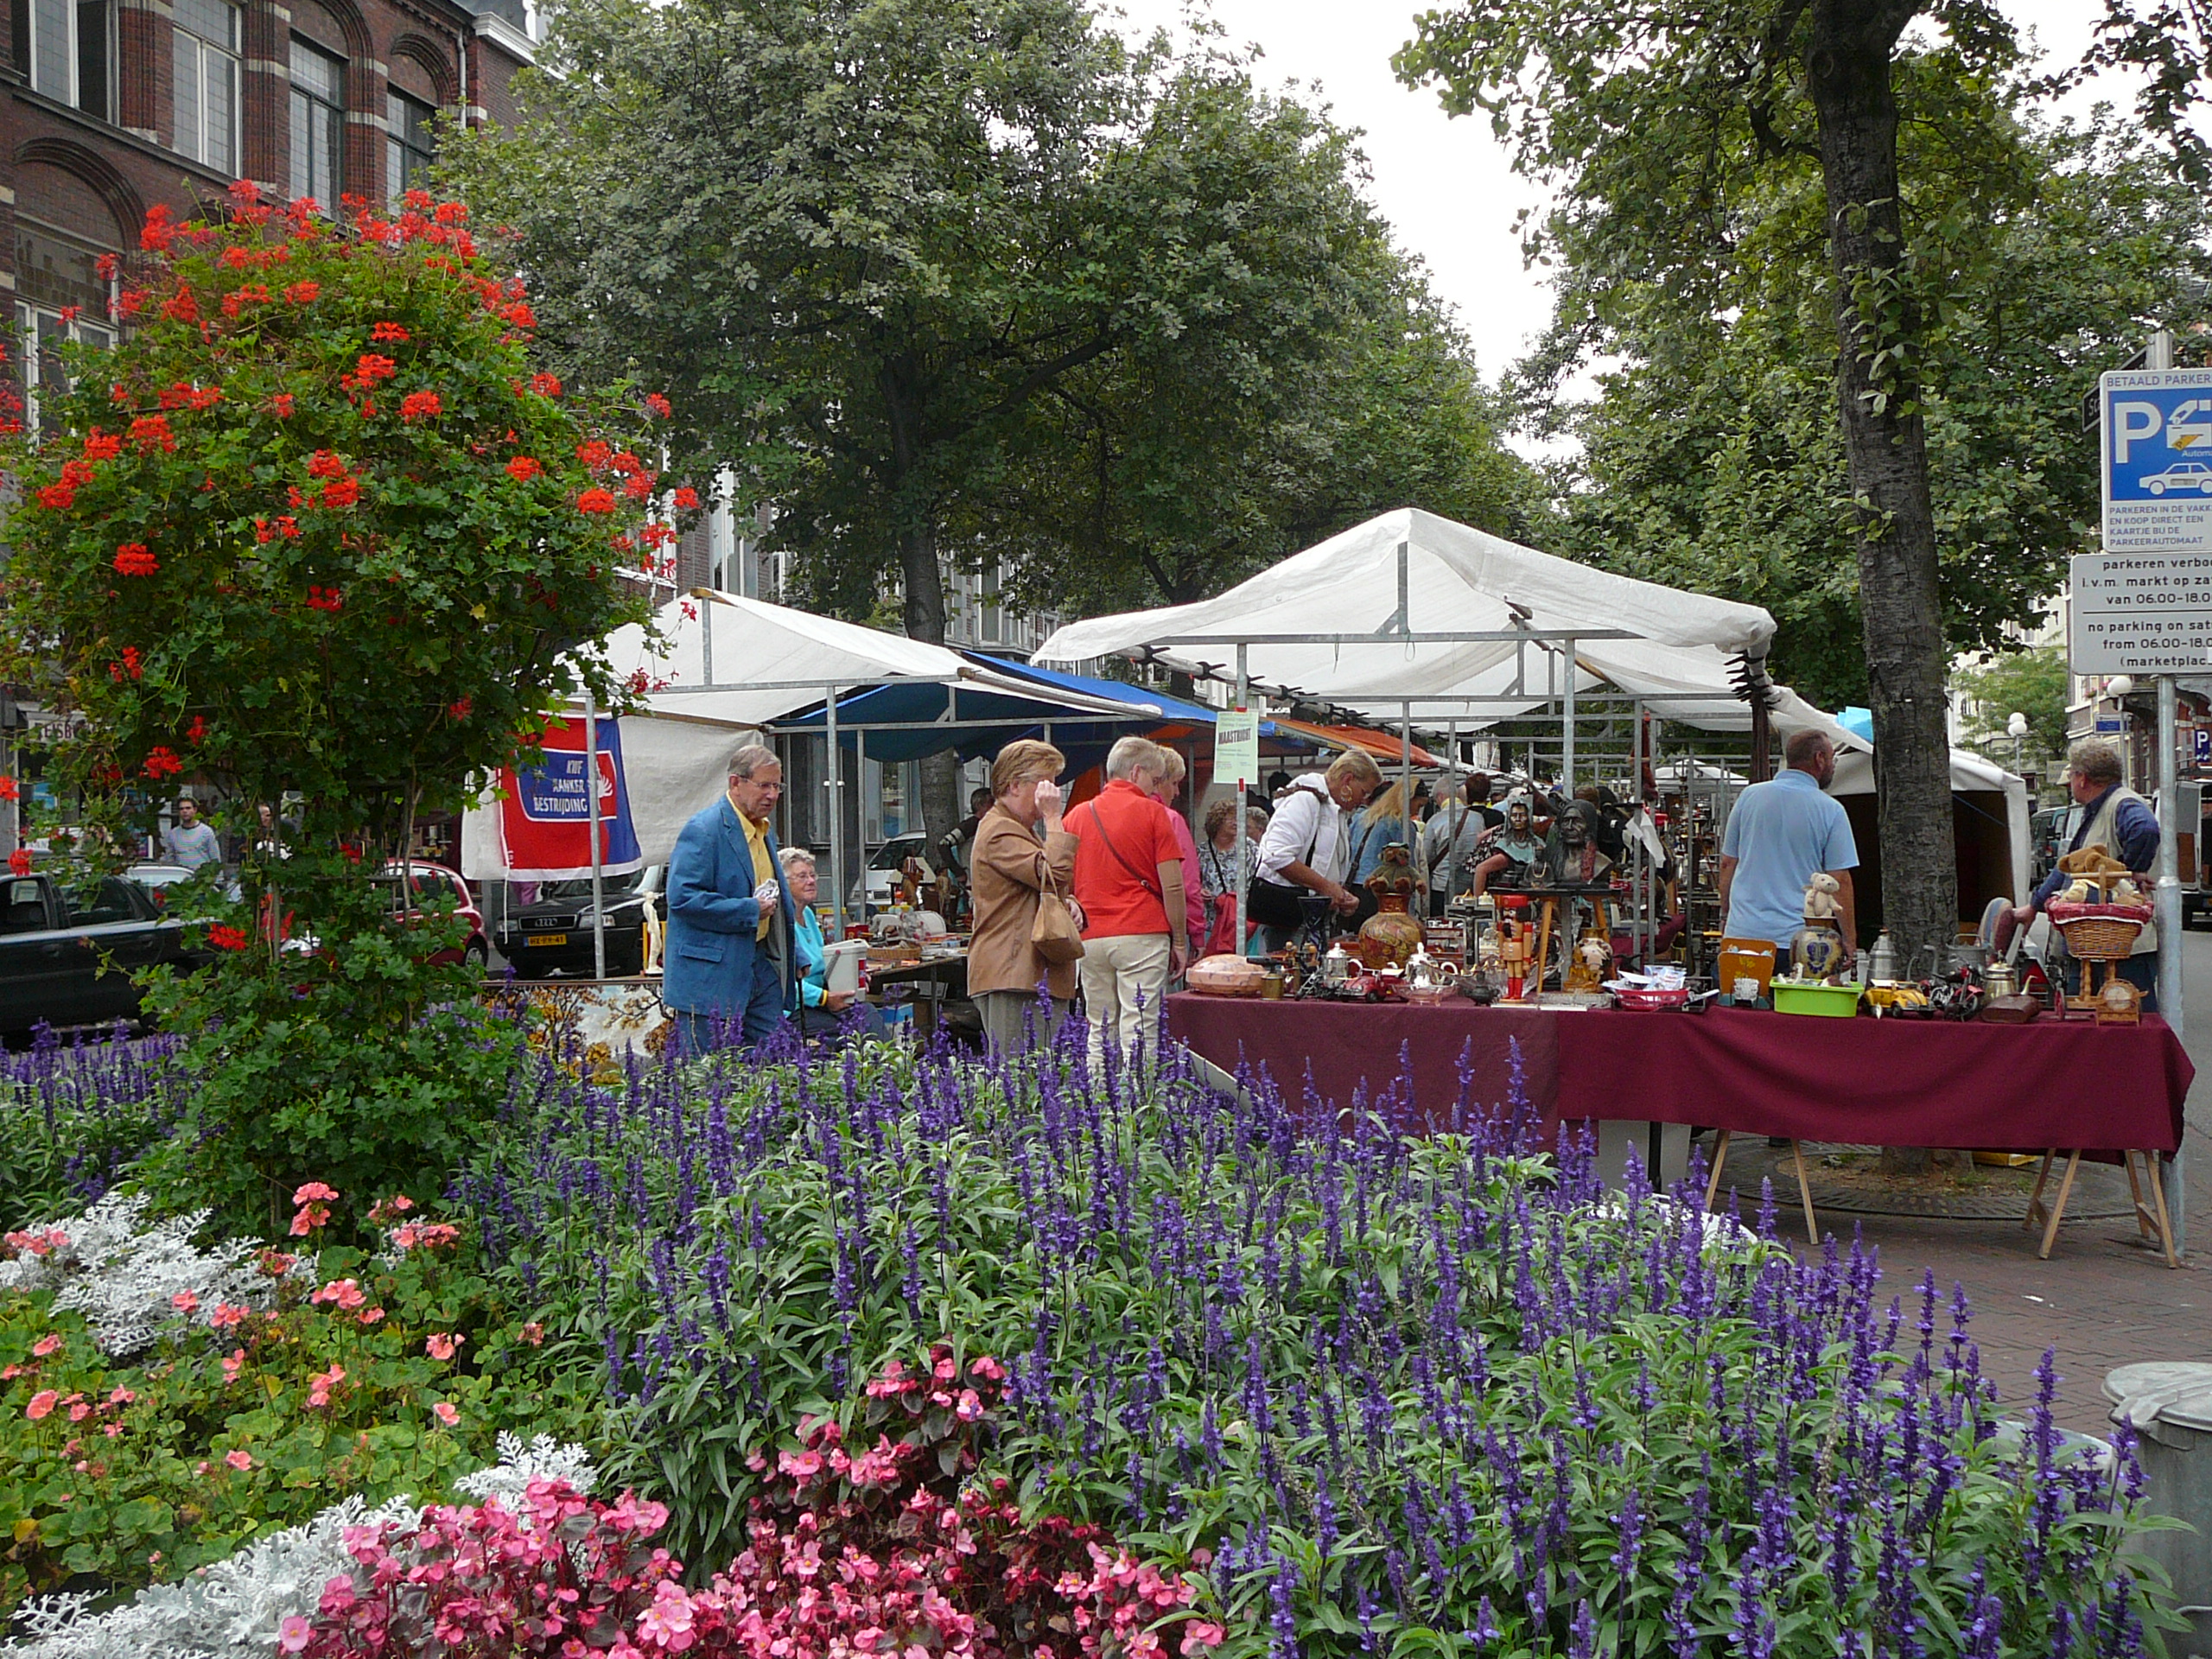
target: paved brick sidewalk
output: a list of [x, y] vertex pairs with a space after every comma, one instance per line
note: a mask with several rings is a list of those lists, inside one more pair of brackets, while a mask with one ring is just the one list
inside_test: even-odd
[[[1971, 1331], [2005, 1401], [2022, 1404], [2033, 1395], [2035, 1368], [2046, 1347], [2056, 1347], [2060, 1376], [2059, 1419], [2065, 1427], [2094, 1433], [2109, 1428], [2101, 1384], [2107, 1372], [2119, 1364], [2146, 1359], [2212, 1359], [2212, 934], [2185, 934], [2186, 1046], [2199, 1074], [2188, 1103], [2186, 1153], [2190, 1254], [2184, 1271], [2169, 1271], [2159, 1257], [2121, 1241], [2136, 1230], [2128, 1219], [2068, 1221], [2049, 1262], [2037, 1260], [2034, 1236], [2014, 1221], [1959, 1222], [1873, 1217], [1822, 1216], [1822, 1225], [1860, 1224], [1866, 1243], [1879, 1249], [1885, 1289], [1910, 1298], [1929, 1268], [1947, 1303], [1954, 1283], [1964, 1286], [1974, 1311]], [[1786, 1236], [1797, 1216], [1785, 1206], [1779, 1219]]]

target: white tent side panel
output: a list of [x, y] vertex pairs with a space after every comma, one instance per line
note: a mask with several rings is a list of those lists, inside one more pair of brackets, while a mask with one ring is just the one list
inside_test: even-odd
[[[628, 798], [643, 861], [648, 865], [666, 864], [678, 834], [690, 817], [714, 803], [726, 789], [729, 759], [746, 743], [763, 741], [759, 732], [697, 721], [632, 715], [620, 720], [620, 736]], [[509, 880], [510, 868], [500, 830], [497, 800], [488, 800], [464, 812], [461, 826], [461, 874], [470, 880]]]

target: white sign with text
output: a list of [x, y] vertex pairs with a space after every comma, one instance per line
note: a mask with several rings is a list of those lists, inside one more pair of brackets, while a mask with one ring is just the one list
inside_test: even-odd
[[2212, 667], [2212, 553], [2170, 552], [2081, 555], [2070, 560], [2069, 666], [2075, 674], [2197, 673]]

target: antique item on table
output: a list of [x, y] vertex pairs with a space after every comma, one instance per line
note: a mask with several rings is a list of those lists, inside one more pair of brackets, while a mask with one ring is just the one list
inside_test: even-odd
[[1459, 994], [1479, 1007], [1488, 1007], [1497, 1001], [1499, 988], [1493, 974], [1487, 970], [1463, 975], [1459, 984]]
[[1187, 977], [1190, 988], [1198, 994], [1217, 996], [1253, 997], [1262, 995], [1267, 971], [1259, 963], [1223, 953], [1203, 959], [1190, 969]]
[[1280, 969], [1269, 969], [1264, 970], [1260, 995], [1263, 1000], [1281, 1000], [1285, 995], [1287, 985], [1286, 976]]
[[1409, 912], [1417, 884], [1407, 845], [1395, 842], [1385, 846], [1375, 872], [1364, 885], [1376, 898], [1379, 911], [1361, 926], [1357, 953], [1370, 968], [1401, 965], [1424, 940], [1423, 925]]
[[1616, 978], [1606, 982], [1604, 988], [1611, 992], [1618, 1005], [1624, 1009], [1649, 1011], [1687, 1007], [1690, 996], [1685, 971], [1678, 966], [1661, 965], [1645, 973], [1624, 970]]
[[2069, 898], [2053, 900], [2045, 909], [2052, 925], [2063, 936], [2068, 951], [2083, 963], [2081, 994], [2066, 1000], [2067, 1007], [2103, 1018], [2102, 992], [2119, 978], [2117, 965], [2133, 954], [2141, 932], [2154, 917], [2152, 906], [2139, 899], [2123, 905], [2110, 897], [2126, 868], [2104, 855], [2101, 847], [2069, 854], [2061, 860], [2061, 868], [2077, 876], [2076, 887], [2087, 880], [2100, 889], [2086, 901]]
[[2017, 995], [2020, 988], [2013, 964], [2009, 959], [2000, 958], [1989, 963], [1982, 970], [1982, 982], [1985, 1002], [1991, 1003]]
[[1594, 930], [1586, 932], [1575, 947], [1560, 988], [1568, 993], [1588, 994], [1598, 992], [1611, 970], [1612, 953], [1609, 942]]
[[1430, 956], [1425, 947], [1414, 953], [1406, 964], [1407, 998], [1409, 1001], [1431, 1005], [1441, 1001], [1457, 988], [1458, 973], [1453, 964]]
[[1835, 877], [1825, 872], [1815, 872], [1807, 885], [1802, 911], [1803, 918], [1808, 922], [1834, 921], [1838, 918], [1840, 906], [1837, 896], [1840, 891], [1840, 885]]
[[1755, 982], [1758, 995], [1751, 1001], [1764, 996], [1776, 972], [1777, 950], [1771, 941], [1729, 937], [1720, 941], [1716, 975], [1718, 983], [1728, 988], [1738, 1002], [1746, 1000], [1740, 995], [1739, 982], [1748, 977]]
[[2038, 999], [2031, 995], [2014, 993], [2003, 995], [1986, 997], [1977, 1018], [1983, 1023], [2008, 1024], [2024, 1024], [2035, 1021], [2043, 1009]]
[[1930, 1007], [1938, 1018], [1962, 1020], [1972, 1020], [1980, 1013], [1984, 999], [1980, 975], [1971, 968], [1960, 968], [1927, 986]]
[[1342, 941], [1338, 940], [1332, 944], [1320, 961], [1318, 979], [1324, 987], [1342, 988], [1354, 976], [1356, 963]]
[[1497, 931], [1500, 969], [1506, 982], [1503, 1001], [1516, 1004], [1527, 1002], [1528, 976], [1534, 953], [1533, 925], [1518, 914], [1510, 914], [1498, 921]]
[[2098, 1025], [2134, 1026], [2140, 1023], [2143, 992], [2115, 971], [2109, 971], [2104, 984], [2098, 995], [2094, 1021]]

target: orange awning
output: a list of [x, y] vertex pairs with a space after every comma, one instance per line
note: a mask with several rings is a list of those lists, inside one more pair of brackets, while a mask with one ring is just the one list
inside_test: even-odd
[[[1381, 761], [1396, 765], [1408, 756], [1408, 746], [1399, 734], [1379, 729], [1354, 726], [1325, 726], [1277, 715], [1271, 716], [1274, 725], [1282, 731], [1297, 734], [1338, 750], [1361, 749]], [[1423, 768], [1437, 768], [1444, 764], [1437, 757], [1417, 744], [1409, 746], [1410, 764]]]

